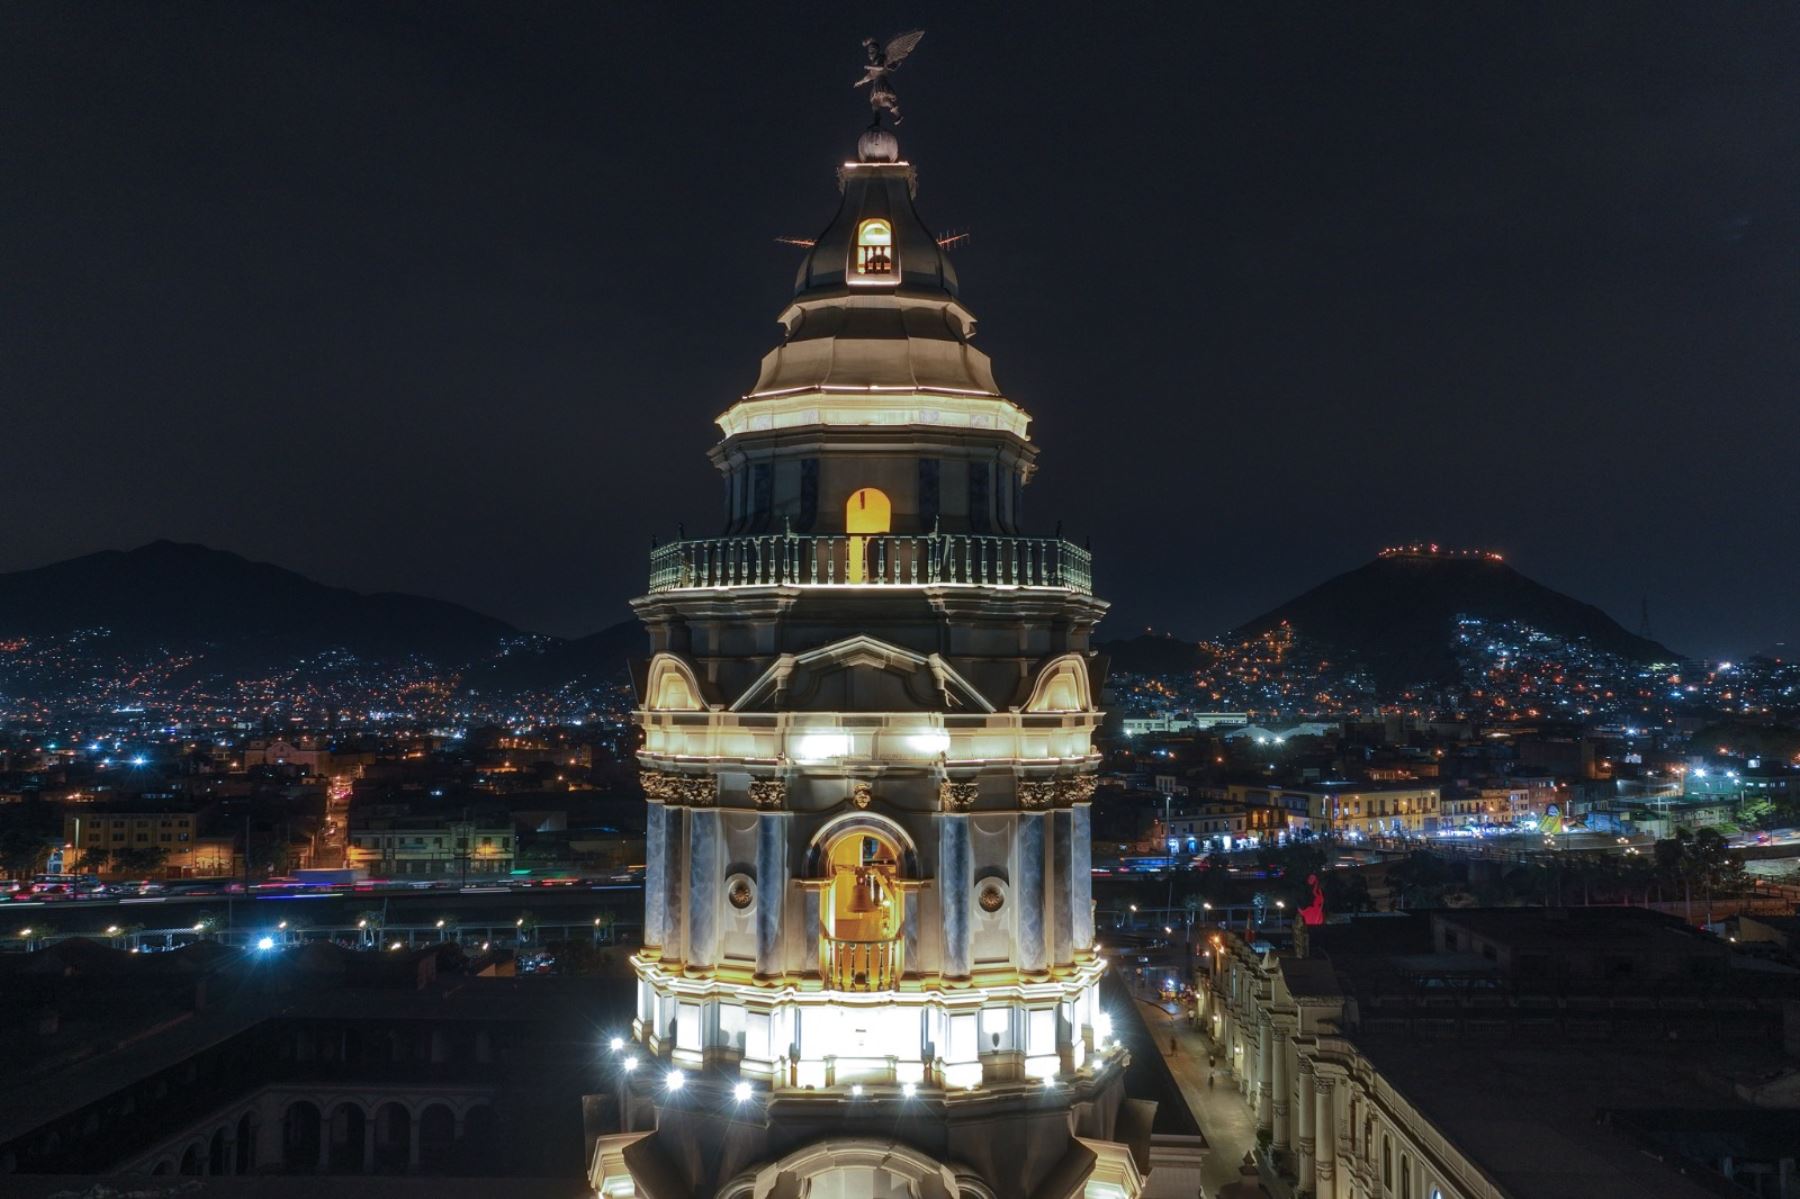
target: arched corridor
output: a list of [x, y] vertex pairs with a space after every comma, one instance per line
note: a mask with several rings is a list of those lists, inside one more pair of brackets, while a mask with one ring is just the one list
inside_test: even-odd
[[374, 1161], [370, 1164], [373, 1171], [381, 1173], [404, 1173], [410, 1167], [413, 1129], [411, 1113], [403, 1104], [390, 1102], [377, 1109], [375, 1116]]
[[329, 1123], [329, 1144], [326, 1166], [330, 1173], [363, 1173], [367, 1167], [367, 1117], [361, 1106], [350, 1102], [339, 1103], [333, 1111]]
[[287, 1172], [305, 1172], [317, 1169], [320, 1163], [322, 1124], [319, 1107], [307, 1101], [297, 1101], [288, 1105], [283, 1122], [283, 1166]]

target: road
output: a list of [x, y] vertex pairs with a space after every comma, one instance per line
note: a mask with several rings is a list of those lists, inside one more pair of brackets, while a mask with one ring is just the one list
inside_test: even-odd
[[528, 913], [544, 923], [580, 922], [605, 915], [618, 931], [638, 927], [643, 916], [642, 886], [636, 883], [587, 887], [539, 887], [476, 892], [452, 890], [331, 893], [302, 897], [285, 895], [185, 896], [0, 903], [0, 940], [18, 934], [12, 924], [54, 928], [58, 934], [100, 934], [110, 925], [138, 925], [148, 929], [181, 928], [192, 924], [202, 911], [213, 917], [220, 927], [272, 928], [286, 920], [293, 928], [353, 925], [363, 913], [383, 911], [388, 926], [433, 926], [439, 918], [467, 925], [509, 922]]
[[[1255, 1149], [1255, 1124], [1250, 1112], [1221, 1067], [1216, 1085], [1210, 1089], [1207, 1084], [1209, 1054], [1216, 1052], [1209, 1038], [1194, 1029], [1178, 1005], [1139, 998], [1137, 1002], [1175, 1079], [1194, 1114], [1209, 1147], [1202, 1174], [1206, 1195], [1217, 1195], [1223, 1186], [1240, 1181], [1239, 1167], [1245, 1154]], [[1167, 1052], [1173, 1036], [1175, 1052]]]

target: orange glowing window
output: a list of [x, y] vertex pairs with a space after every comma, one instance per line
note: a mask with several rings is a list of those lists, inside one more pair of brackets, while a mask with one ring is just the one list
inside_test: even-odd
[[856, 270], [859, 275], [893, 275], [893, 233], [891, 225], [887, 221], [879, 219], [868, 219], [858, 226]]

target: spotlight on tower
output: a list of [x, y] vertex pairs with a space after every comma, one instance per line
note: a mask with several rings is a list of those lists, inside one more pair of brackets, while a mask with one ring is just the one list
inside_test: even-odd
[[612, 1053], [617, 1054], [624, 1048], [625, 1042], [623, 1038], [619, 1036], [613, 1036], [609, 1042], [609, 1047]]
[[733, 1097], [736, 1102], [743, 1103], [751, 1098], [753, 1091], [751, 1084], [745, 1081], [740, 1081], [733, 1087]]
[[665, 1077], [665, 1086], [668, 1091], [673, 1092], [678, 1091], [683, 1087], [685, 1080], [685, 1073], [677, 1067], [669, 1071]]
[[916, 1085], [910, 1081], [903, 1084], [902, 1089], [902, 1096], [907, 1099], [915, 1098], [917, 1091]]
[[622, 1063], [622, 1069], [628, 1074], [635, 1071], [639, 1063], [637, 1056], [627, 1056]]

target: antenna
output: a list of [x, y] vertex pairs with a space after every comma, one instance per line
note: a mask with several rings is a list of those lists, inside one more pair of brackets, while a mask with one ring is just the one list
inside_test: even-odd
[[948, 231], [937, 235], [936, 242], [941, 249], [949, 249], [972, 240], [972, 231], [965, 229]]
[[813, 248], [816, 244], [816, 239], [787, 236], [778, 236], [774, 238], [775, 243], [806, 248]]

